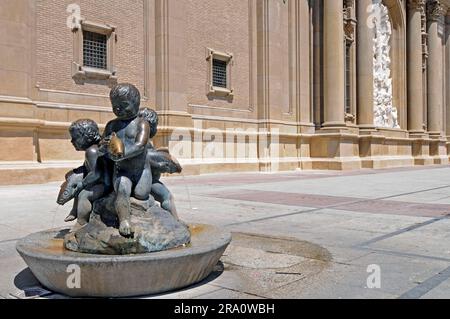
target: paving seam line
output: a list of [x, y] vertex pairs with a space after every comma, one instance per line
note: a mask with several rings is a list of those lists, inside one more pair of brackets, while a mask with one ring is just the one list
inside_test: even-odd
[[[314, 208], [290, 213], [282, 214], [274, 216], [270, 216], [246, 221], [228, 224], [224, 225], [224, 227], [235, 226], [250, 223], [268, 220], [273, 219], [302, 214], [320, 211], [320, 210], [337, 208], [342, 206], [362, 203], [370, 201], [375, 201], [388, 199], [397, 197], [419, 193], [435, 190], [446, 188], [450, 188], [450, 185], [443, 186], [434, 188], [411, 192], [387, 196], [383, 197], [366, 199], [362, 199], [336, 204], [318, 208]], [[447, 219], [448, 215], [441, 217]]]

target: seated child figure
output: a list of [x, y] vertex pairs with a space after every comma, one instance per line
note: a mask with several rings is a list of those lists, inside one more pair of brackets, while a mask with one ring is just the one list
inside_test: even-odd
[[165, 185], [160, 181], [161, 173], [167, 173], [171, 174], [176, 173], [180, 173], [182, 169], [178, 162], [172, 157], [170, 155], [167, 149], [155, 149], [150, 140], [157, 134], [158, 117], [156, 111], [146, 108], [145, 108], [140, 111], [139, 115], [148, 121], [150, 128], [150, 133], [146, 158], [146, 164], [149, 164], [151, 168], [151, 194], [160, 204], [162, 208], [168, 211], [178, 220], [178, 216], [173, 195], [171, 193]]
[[97, 124], [93, 121], [88, 119], [81, 119], [72, 123], [69, 129], [71, 137], [71, 141], [76, 150], [85, 152], [85, 158], [83, 170], [85, 171], [82, 181], [77, 184], [74, 193], [75, 194], [73, 208], [64, 221], [71, 221], [77, 218], [77, 223], [74, 228], [78, 228], [88, 223], [92, 207], [92, 203], [104, 195], [110, 189], [110, 178], [107, 166], [99, 151], [98, 143], [100, 142], [101, 138]]
[[109, 148], [106, 156], [114, 162], [113, 186], [116, 196], [114, 204], [120, 222], [119, 229], [120, 234], [124, 236], [132, 236], [132, 231], [130, 221], [130, 195], [139, 200], [148, 200], [151, 188], [151, 172], [150, 165], [145, 161], [150, 129], [149, 124], [146, 120], [139, 116], [140, 94], [137, 88], [131, 84], [125, 83], [119, 84], [112, 88], [110, 95], [113, 111], [117, 118], [107, 123], [104, 134], [104, 140], [101, 145], [108, 144], [114, 135], [122, 141], [124, 148], [123, 154], [114, 154]]

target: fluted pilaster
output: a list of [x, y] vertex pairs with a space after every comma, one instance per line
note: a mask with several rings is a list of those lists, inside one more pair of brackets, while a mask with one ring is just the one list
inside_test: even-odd
[[411, 135], [424, 135], [424, 126], [423, 79], [423, 56], [422, 33], [422, 15], [425, 8], [425, 0], [408, 0], [408, 23], [407, 41], [408, 51], [407, 50], [408, 75], [408, 129]]
[[372, 0], [357, 0], [357, 19], [359, 23], [357, 25], [357, 70], [358, 74], [357, 79], [358, 123], [362, 130], [371, 130], [375, 129], [374, 120], [374, 108], [373, 87], [374, 83], [373, 70], [373, 50], [374, 28], [370, 26], [367, 22], [370, 17], [371, 12], [368, 12], [367, 8], [372, 5]]
[[428, 128], [430, 136], [436, 138], [442, 137], [443, 129], [443, 105], [444, 101], [443, 82], [443, 47], [444, 25], [444, 16], [448, 9], [438, 0], [427, 2], [428, 36], [428, 41], [429, 55], [427, 68], [428, 92]]
[[324, 60], [323, 64], [324, 104], [324, 122], [323, 126], [327, 128], [334, 128], [345, 127], [345, 94], [344, 71], [345, 62], [344, 49], [343, 0], [327, 0], [323, 2], [323, 56]]

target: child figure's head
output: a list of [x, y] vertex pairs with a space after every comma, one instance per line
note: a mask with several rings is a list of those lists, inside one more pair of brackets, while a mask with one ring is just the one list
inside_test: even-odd
[[81, 119], [73, 122], [69, 128], [69, 130], [71, 137], [71, 142], [77, 151], [85, 150], [91, 146], [100, 142], [101, 138], [97, 124], [93, 120], [87, 119]]
[[141, 117], [147, 121], [149, 123], [150, 127], [150, 133], [149, 137], [152, 138], [156, 135], [157, 131], [158, 121], [158, 116], [156, 112], [152, 109], [146, 108], [144, 108], [140, 110], [139, 115]]
[[112, 105], [114, 114], [120, 119], [129, 119], [137, 116], [139, 111], [140, 101], [140, 94], [138, 89], [134, 85], [127, 83], [118, 84], [112, 88], [110, 94], [110, 98]]

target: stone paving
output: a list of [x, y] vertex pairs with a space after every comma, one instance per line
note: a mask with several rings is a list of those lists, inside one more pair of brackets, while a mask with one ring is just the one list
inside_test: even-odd
[[[233, 233], [233, 240], [214, 272], [200, 284], [179, 291], [144, 298], [450, 298], [450, 166], [434, 166], [383, 170], [366, 170], [347, 172], [321, 171], [305, 171], [270, 173], [244, 173], [165, 178], [165, 182], [174, 193], [181, 218], [188, 222], [215, 224]], [[15, 250], [16, 241], [29, 233], [50, 228], [64, 226], [63, 219], [70, 210], [69, 206], [60, 207], [55, 203], [59, 182], [50, 184], [0, 187], [0, 270], [0, 298], [22, 297], [24, 289], [38, 284]], [[378, 267], [380, 274], [380, 287], [370, 288], [369, 276], [376, 274], [368, 271], [371, 267]], [[56, 294], [50, 294], [47, 298], [64, 298]]]

